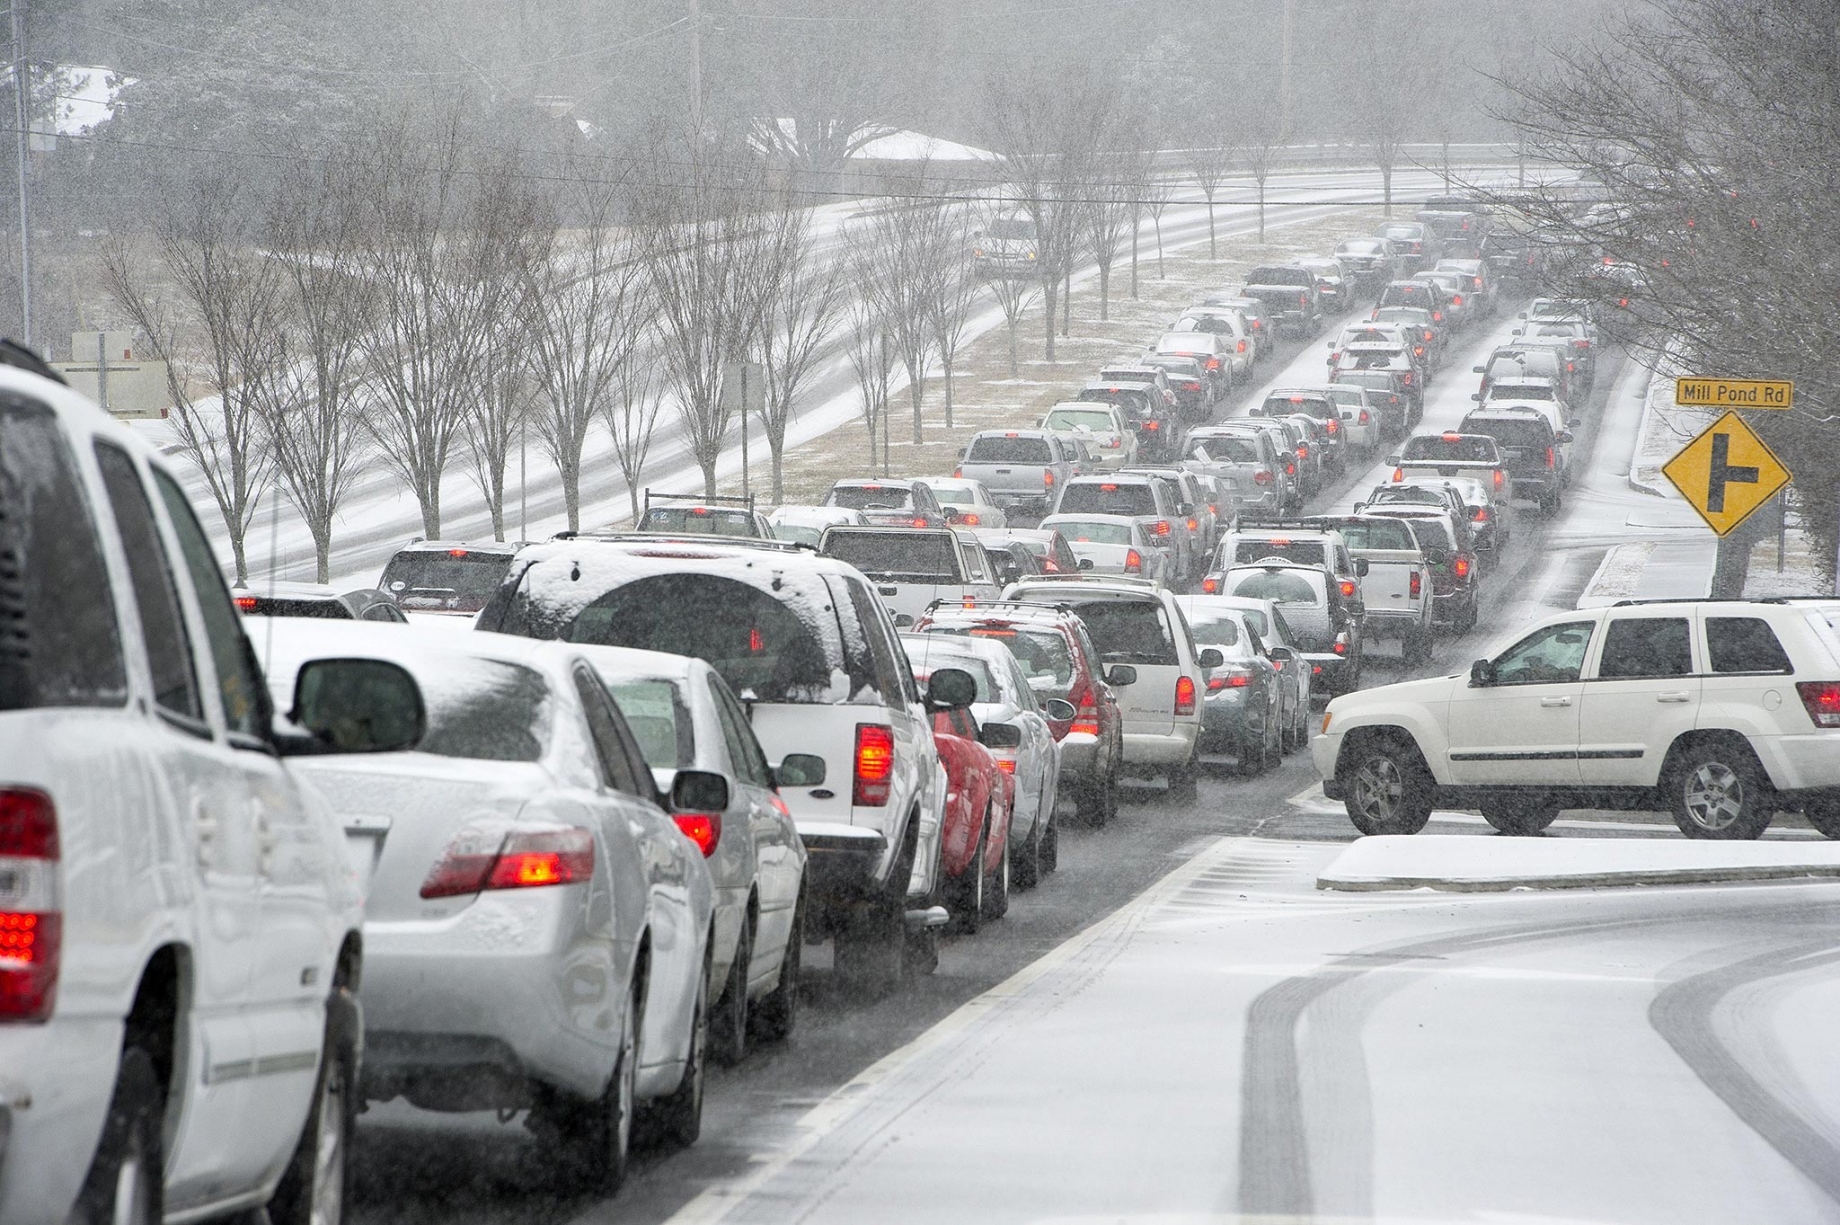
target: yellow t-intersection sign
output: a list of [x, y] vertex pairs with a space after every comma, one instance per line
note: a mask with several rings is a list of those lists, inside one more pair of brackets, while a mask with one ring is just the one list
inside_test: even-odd
[[1792, 479], [1790, 471], [1735, 412], [1728, 412], [1674, 456], [1661, 470], [1718, 536], [1726, 536]]

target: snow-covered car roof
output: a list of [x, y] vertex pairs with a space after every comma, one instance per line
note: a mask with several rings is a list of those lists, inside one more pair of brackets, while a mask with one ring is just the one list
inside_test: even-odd
[[768, 517], [769, 526], [781, 526], [823, 527], [835, 525], [866, 524], [866, 520], [860, 511], [845, 507], [816, 505], [788, 504], [775, 509]]
[[399, 547], [398, 552], [450, 552], [457, 549], [469, 552], [510, 555], [523, 546], [523, 542], [487, 540], [483, 541], [461, 540], [424, 540], [418, 539], [406, 543]]

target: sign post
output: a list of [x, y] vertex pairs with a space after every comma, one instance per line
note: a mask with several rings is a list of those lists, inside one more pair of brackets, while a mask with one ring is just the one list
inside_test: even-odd
[[1728, 411], [1665, 464], [1661, 470], [1719, 538], [1727, 535], [1792, 480], [1792, 474], [1735, 411]]

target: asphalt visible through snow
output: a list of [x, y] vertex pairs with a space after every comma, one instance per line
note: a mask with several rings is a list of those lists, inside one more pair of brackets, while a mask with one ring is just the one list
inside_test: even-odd
[[[1412, 1220], [1466, 1218], [1486, 1206], [1596, 1220], [1840, 1220], [1834, 1125], [1794, 1092], [1807, 1058], [1777, 1025], [1731, 1009], [1767, 997], [1800, 1018], [1840, 1001], [1826, 983], [1840, 885], [1644, 890], [1488, 898], [1346, 897], [1316, 893], [1313, 876], [1355, 833], [1338, 806], [1323, 799], [1306, 751], [1255, 778], [1222, 769], [1204, 776], [1195, 803], [1171, 804], [1159, 783], [1131, 784], [1115, 820], [1101, 830], [1064, 826], [1059, 869], [975, 937], [944, 939], [938, 971], [869, 1006], [838, 998], [821, 947], [808, 952], [804, 1010], [793, 1038], [710, 1075], [702, 1139], [687, 1151], [641, 1150], [625, 1190], [606, 1202], [555, 1186], [519, 1119], [431, 1115], [390, 1103], [363, 1118], [356, 1157], [358, 1222], [968, 1221], [1169, 1214], [1367, 1217], [1405, 1209]], [[1527, 619], [1574, 604], [1609, 545], [1652, 524], [1653, 503], [1624, 482], [1646, 370], [1607, 353], [1578, 431], [1566, 508], [1550, 523], [1523, 505], [1509, 547], [1487, 578], [1479, 626], [1416, 670], [1370, 656], [1365, 684], [1458, 670]], [[1514, 325], [1510, 306], [1458, 338], [1428, 397], [1423, 429], [1452, 428], [1470, 406], [1471, 366]], [[1568, 814], [1553, 836], [1679, 837], [1659, 814]], [[1322, 341], [1289, 347], [1226, 411], [1231, 416], [1268, 386], [1322, 381]], [[1588, 1142], [1598, 1126], [1657, 1135], [1634, 1172]], [[1314, 509], [1344, 508], [1377, 478], [1383, 454], [1317, 497]], [[1575, 1189], [1531, 1173], [1536, 1152], [1587, 1172]], [[1480, 817], [1438, 813], [1427, 834], [1485, 833]], [[1768, 1179], [1749, 1218], [1726, 1213], [1749, 1193], [1736, 1175]], [[1625, 1183], [1667, 1176], [1653, 1212]], [[1452, 1082], [1436, 1091], [1406, 1079], [1421, 1064]], [[1709, 1146], [1678, 1157], [1671, 1128]], [[1616, 1051], [1642, 1076], [1625, 1096]], [[1504, 1169], [1480, 1191], [1468, 1169]], [[1580, 1093], [1603, 1114], [1573, 1108], [1567, 1095]], [[1421, 968], [1462, 965], [1453, 982]]]

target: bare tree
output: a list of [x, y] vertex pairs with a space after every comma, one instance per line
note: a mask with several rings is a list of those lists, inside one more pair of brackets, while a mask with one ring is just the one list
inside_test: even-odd
[[938, 203], [927, 202], [884, 208], [856, 224], [855, 262], [859, 272], [859, 291], [877, 296], [882, 326], [908, 376], [908, 389], [912, 412], [912, 440], [918, 444], [923, 438], [922, 410], [935, 332], [931, 318], [940, 284], [962, 257], [956, 227], [949, 213]]
[[937, 280], [928, 313], [934, 346], [940, 357], [944, 382], [944, 422], [947, 429], [954, 428], [954, 374], [958, 356], [963, 346], [972, 308], [983, 291], [966, 244], [955, 243], [944, 250], [944, 265]]
[[1211, 125], [1201, 135], [1202, 144], [1187, 153], [1188, 166], [1205, 198], [1208, 218], [1209, 260], [1218, 258], [1217, 248], [1215, 203], [1218, 192], [1230, 173], [1234, 160], [1232, 147], [1219, 143], [1218, 133]]
[[245, 534], [274, 468], [261, 406], [282, 360], [284, 278], [279, 264], [257, 250], [254, 220], [262, 209], [232, 175], [202, 174], [192, 180], [154, 228], [153, 256], [143, 261], [117, 240], [104, 245], [104, 282], [111, 297], [145, 339], [153, 358], [166, 363], [173, 427], [181, 452], [200, 469], [230, 537], [237, 583], [248, 580]]
[[1164, 248], [1161, 227], [1161, 219], [1172, 199], [1172, 188], [1168, 182], [1147, 177], [1142, 188], [1144, 206], [1151, 216], [1156, 245], [1159, 279], [1165, 278]]
[[783, 499], [783, 457], [787, 430], [797, 411], [800, 393], [815, 367], [842, 307], [844, 288], [839, 262], [816, 259], [809, 214], [800, 211], [781, 232], [777, 271], [765, 314], [760, 348], [765, 379], [764, 398], [760, 416], [771, 454], [771, 492], [776, 504]]
[[362, 422], [363, 394], [358, 381], [361, 321], [368, 317], [369, 276], [362, 262], [358, 186], [343, 156], [319, 161], [299, 160], [272, 204], [267, 243], [283, 274], [284, 321], [276, 336], [282, 346], [275, 377], [260, 400], [282, 491], [305, 523], [315, 544], [316, 582], [329, 582], [333, 521], [366, 461], [369, 439]]
[[550, 202], [552, 216], [540, 232], [558, 239], [533, 255], [525, 270], [525, 328], [537, 390], [530, 420], [560, 476], [569, 530], [580, 530], [580, 493], [583, 451], [590, 426], [609, 401], [617, 376], [629, 359], [647, 307], [646, 283], [621, 216], [622, 186], [588, 174], [568, 174]]
[[1248, 116], [1247, 141], [1241, 151], [1241, 160], [1255, 183], [1257, 198], [1257, 241], [1262, 244], [1266, 237], [1266, 198], [1267, 182], [1273, 170], [1282, 131], [1280, 120], [1268, 105], [1255, 107]]
[[1007, 342], [1008, 366], [1011, 378], [1019, 377], [1018, 333], [1021, 317], [1036, 300], [1040, 290], [1040, 282], [1032, 278], [1014, 277], [1000, 272], [987, 282], [1004, 317]]
[[860, 392], [860, 410], [868, 432], [871, 468], [876, 464], [877, 428], [882, 432], [882, 468], [885, 475], [891, 471], [888, 441], [888, 421], [893, 371], [898, 358], [887, 315], [886, 297], [876, 283], [883, 270], [871, 233], [865, 230], [855, 230], [848, 235], [850, 279], [856, 291], [849, 299], [847, 314], [847, 355]]
[[[648, 362], [626, 361], [617, 366], [610, 386], [596, 403], [610, 433], [616, 460], [628, 492], [633, 523], [639, 520], [641, 478], [655, 432], [658, 415], [662, 407], [664, 388], [663, 380]], [[655, 330], [644, 328], [635, 339], [635, 344], [649, 349], [659, 342]]]
[[1407, 96], [1408, 79], [1396, 72], [1382, 70], [1366, 83], [1361, 107], [1362, 141], [1382, 176], [1384, 215], [1392, 216], [1393, 178], [1407, 130], [1415, 113], [1415, 96]]
[[1119, 243], [1136, 216], [1136, 199], [1140, 184], [1147, 176], [1138, 169], [1151, 161], [1139, 150], [1119, 150], [1104, 160], [1086, 188], [1083, 215], [1086, 243], [1098, 267], [1100, 290], [1099, 320], [1109, 320], [1110, 278]]
[[426, 143], [401, 126], [382, 130], [354, 160], [365, 179], [365, 259], [374, 277], [369, 314], [363, 325], [364, 378], [373, 395], [365, 420], [385, 464], [401, 478], [417, 498], [427, 538], [441, 536], [441, 484], [454, 443], [461, 438], [476, 399], [481, 342], [495, 306], [472, 279], [473, 243], [449, 241], [450, 232], [463, 226], [472, 179], [456, 120], [452, 118]]

